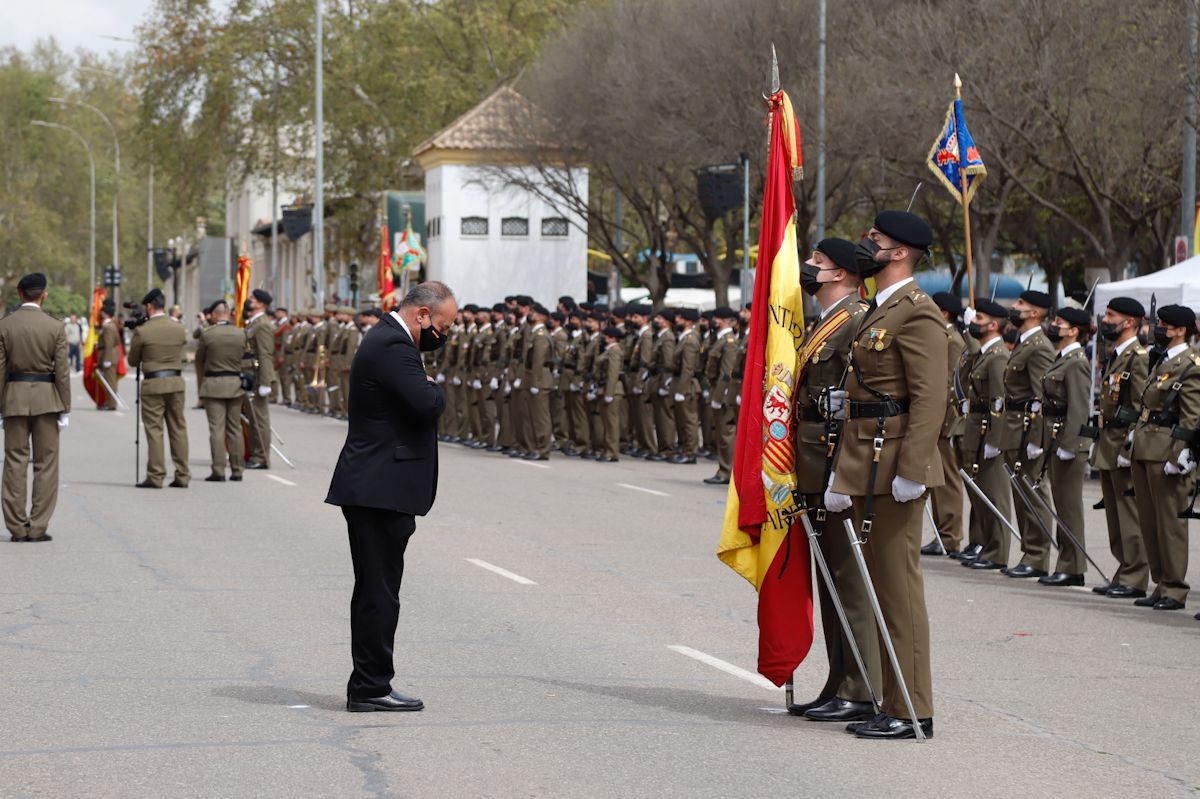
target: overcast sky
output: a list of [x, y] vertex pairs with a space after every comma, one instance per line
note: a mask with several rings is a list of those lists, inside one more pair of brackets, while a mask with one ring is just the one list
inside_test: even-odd
[[39, 38], [55, 37], [63, 49], [70, 53], [80, 46], [101, 53], [113, 50], [127, 52], [131, 44], [104, 38], [110, 36], [133, 38], [133, 27], [140, 22], [151, 7], [153, 0], [0, 0], [0, 46], [13, 45], [28, 51]]

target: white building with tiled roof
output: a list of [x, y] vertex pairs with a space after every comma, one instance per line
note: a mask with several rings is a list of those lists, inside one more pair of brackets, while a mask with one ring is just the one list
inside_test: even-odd
[[[461, 302], [491, 305], [512, 294], [527, 294], [552, 309], [559, 296], [571, 295], [581, 300], [586, 296], [587, 266], [586, 220], [545, 200], [533, 187], [545, 183], [546, 168], [531, 165], [524, 125], [540, 115], [536, 108], [509, 86], [502, 86], [449, 126], [417, 147], [413, 157], [425, 172], [427, 278], [448, 283]], [[586, 198], [588, 174], [586, 168], [562, 168], [551, 174], [556, 182], [569, 178]]]

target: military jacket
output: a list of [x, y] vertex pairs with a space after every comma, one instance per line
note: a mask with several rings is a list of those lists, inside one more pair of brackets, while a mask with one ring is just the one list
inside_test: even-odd
[[164, 313], [150, 319], [134, 330], [127, 361], [131, 367], [141, 366], [144, 379], [142, 391], [146, 396], [181, 392], [185, 390], [185, 384], [181, 375], [153, 378], [145, 377], [149, 373], [168, 370], [183, 371], [183, 349], [187, 342], [187, 336], [182, 326], [174, 322]]
[[1191, 446], [1193, 450], [1193, 458], [1200, 458], [1200, 452], [1195, 451], [1195, 431], [1200, 430], [1200, 355], [1189, 346], [1173, 357], [1165, 358], [1150, 371], [1146, 386], [1141, 397], [1141, 412], [1135, 428], [1132, 447], [1133, 460], [1164, 462], [1177, 459], [1182, 450]]
[[1041, 446], [1046, 452], [1046, 457], [1056, 457], [1055, 453], [1058, 448], [1077, 453], [1086, 453], [1094, 440], [1080, 433], [1090, 417], [1090, 385], [1092, 372], [1090, 361], [1081, 346], [1064, 355], [1056, 354], [1043, 379], [1042, 415], [1045, 421]]
[[1005, 433], [1002, 423], [1003, 418], [1004, 382], [1009, 355], [1003, 341], [997, 337], [994, 343], [971, 358], [971, 367], [966, 376], [966, 396], [960, 409], [964, 416], [962, 445], [963, 451], [974, 465], [982, 465], [983, 457], [981, 439], [985, 420], [987, 424], [986, 437], [982, 443], [1000, 449]]
[[[67, 339], [63, 325], [40, 308], [24, 304], [0, 320], [0, 416], [33, 416], [51, 413], [66, 413], [70, 411], [70, 389]], [[51, 375], [51, 382], [29, 382], [8, 379], [11, 374]]]
[[525, 381], [528, 385], [523, 384], [523, 388], [535, 387], [540, 391], [548, 391], [554, 388], [554, 380], [552, 370], [552, 346], [549, 334], [544, 325], [536, 324], [529, 332], [525, 358]]
[[965, 392], [965, 387], [961, 383], [967, 372], [963, 369], [968, 356], [964, 337], [955, 324], [949, 322], [946, 326], [948, 341], [948, 383], [946, 413], [941, 432], [942, 437], [961, 435], [966, 426], [961, 410], [961, 398], [957, 393], [960, 388]]
[[[200, 398], [232, 399], [242, 395], [239, 373], [246, 348], [249, 331], [225, 322], [206, 327], [201, 336], [195, 354], [197, 367], [204, 378], [199, 391]], [[232, 372], [226, 375], [209, 375], [210, 372]]]
[[597, 376], [597, 385], [599, 394], [603, 397], [620, 397], [626, 393], [621, 379], [623, 355], [620, 343], [615, 343], [606, 347], [598, 357]]
[[700, 387], [697, 375], [700, 353], [700, 342], [699, 335], [694, 327], [683, 332], [679, 337], [676, 343], [672, 368], [672, 377], [671, 390], [674, 395], [682, 395], [687, 399], [692, 399], [699, 393]]
[[246, 347], [250, 360], [246, 363], [247, 369], [254, 368], [256, 375], [258, 386], [270, 386], [275, 378], [274, 353], [275, 336], [274, 326], [265, 313], [256, 318], [246, 329]]
[[655, 332], [653, 356], [647, 388], [650, 393], [655, 394], [664, 391], [670, 391], [673, 377], [676, 343], [674, 332], [669, 328]]
[[1028, 442], [1036, 443], [1042, 440], [1042, 417], [1040, 413], [1031, 413], [1029, 433], [1024, 433], [1024, 421], [1027, 411], [1015, 405], [1042, 399], [1043, 378], [1055, 355], [1055, 350], [1041, 329], [1037, 329], [1024, 341], [1019, 341], [1009, 357], [1005, 373], [1005, 409], [1002, 423], [1004, 432], [1001, 449], [1014, 450], [1019, 448], [1023, 437]]
[[[1118, 468], [1117, 457], [1122, 454], [1128, 459], [1131, 451], [1126, 446], [1126, 439], [1136, 421], [1141, 397], [1146, 385], [1149, 369], [1149, 359], [1147, 349], [1135, 338], [1118, 354], [1114, 353], [1104, 368], [1098, 393], [1100, 434], [1093, 452], [1092, 463], [1099, 470], [1113, 470]], [[1125, 418], [1118, 418], [1118, 410], [1123, 407], [1120, 416]]]

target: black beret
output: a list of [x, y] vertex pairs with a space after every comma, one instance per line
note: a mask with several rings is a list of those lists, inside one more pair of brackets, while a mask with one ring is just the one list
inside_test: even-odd
[[534, 303], [531, 307], [531, 311], [536, 314], [541, 315], [549, 315], [549, 310], [539, 303]]
[[606, 313], [610, 310], [608, 304], [596, 303], [592, 305], [592, 310], [596, 312]]
[[628, 307], [625, 305], [618, 305], [612, 309], [611, 314], [615, 317], [625, 319], [628, 315]]
[[566, 320], [566, 315], [558, 311], [554, 311], [549, 314], [550, 318], [560, 323], [564, 323]]
[[363, 311], [363, 315], [369, 315], [374, 317], [378, 319], [382, 317], [382, 310], [377, 307], [373, 307]]
[[558, 303], [562, 304], [568, 307], [574, 307], [576, 303], [573, 297], [569, 295], [564, 295], [559, 297]]
[[1052, 308], [1053, 302], [1049, 294], [1045, 292], [1034, 290], [1027, 290], [1020, 293], [1020, 298], [1031, 305], [1045, 309]]
[[1195, 313], [1191, 308], [1180, 305], [1167, 305], [1157, 309], [1158, 319], [1167, 324], [1173, 326], [1195, 327], [1196, 321], [1196, 317]]
[[943, 291], [933, 293], [932, 298], [936, 305], [943, 311], [955, 315], [961, 313], [962, 309], [962, 304], [959, 297], [949, 292]]
[[159, 299], [165, 299], [164, 293], [158, 288], [153, 288], [141, 299], [141, 304], [144, 305], [149, 304]]
[[698, 321], [700, 314], [698, 310], [694, 308], [684, 308], [679, 310], [678, 317], [679, 317], [685, 320], [694, 322]]
[[32, 273], [22, 277], [17, 285], [18, 290], [23, 293], [31, 293], [45, 291], [47, 284], [47, 277], [42, 273]]
[[674, 322], [676, 315], [674, 311], [665, 308], [658, 311], [655, 316], [663, 318], [670, 322]]
[[515, 295], [508, 295], [504, 297], [504, 303], [508, 303], [515, 302], [517, 298]]
[[588, 301], [579, 304], [579, 307], [585, 310], [589, 311], [593, 309], [595, 303]]
[[710, 320], [714, 318], [715, 313], [713, 309], [709, 309], [702, 312], [701, 314], [701, 318]]
[[886, 210], [880, 212], [875, 218], [873, 227], [882, 233], [903, 244], [922, 249], [928, 249], [932, 242], [932, 232], [928, 224], [921, 218], [907, 211]]
[[1091, 321], [1090, 315], [1084, 310], [1069, 306], [1061, 308], [1057, 311], [1057, 316], [1065, 320], [1073, 326], [1086, 329], [1090, 329]]
[[567, 313], [567, 317], [574, 319], [582, 319], [586, 315], [584, 311], [577, 307], [575, 307]]
[[1135, 299], [1130, 297], [1115, 297], [1108, 302], [1108, 308], [1118, 313], [1128, 316], [1141, 318], [1145, 316], [1145, 310], [1143, 305]]
[[475, 313], [480, 310], [477, 304], [469, 303], [464, 305], [461, 310], [468, 313]]
[[748, 301], [743, 305], [743, 309], [746, 310], [751, 310], [752, 304], [752, 302]]
[[975, 310], [989, 316], [1003, 320], [1008, 317], [1008, 311], [1004, 306], [997, 302], [986, 297], [977, 297], [975, 303]]
[[254, 299], [263, 304], [268, 306], [272, 303], [273, 299], [272, 295], [268, 292], [262, 289], [254, 289], [251, 293]]
[[601, 312], [593, 310], [590, 315], [590, 318], [599, 322], [606, 322], [609, 318], [609, 313]]
[[504, 313], [507, 311], [507, 307], [502, 303], [495, 303], [491, 308], [492, 312], [500, 313]]
[[516, 298], [516, 304], [519, 306], [523, 306], [528, 307], [534, 305], [534, 300], [530, 296], [526, 295], [518, 295]]
[[102, 302], [101, 311], [106, 314], [111, 316], [115, 314], [115, 303], [111, 299], [107, 299]]
[[713, 314], [714, 318], [721, 319], [732, 319], [737, 317], [737, 313], [727, 306], [721, 306], [714, 309]]
[[854, 274], [858, 274], [859, 270], [855, 257], [855, 244], [845, 239], [831, 237], [820, 240], [815, 249], [830, 258], [837, 267], [844, 269]]
[[626, 307], [629, 315], [633, 315], [650, 316], [653, 310], [651, 305], [641, 304], [632, 304]]
[[624, 333], [619, 328], [612, 326], [607, 326], [601, 331], [604, 336], [619, 339], [624, 337]]

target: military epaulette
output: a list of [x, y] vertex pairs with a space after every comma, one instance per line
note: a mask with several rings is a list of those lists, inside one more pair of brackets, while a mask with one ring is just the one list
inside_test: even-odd
[[1200, 366], [1200, 354], [1193, 352], [1189, 354], [1192, 361], [1195, 365]]

